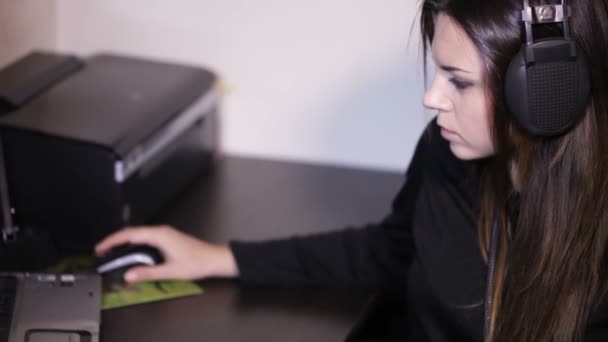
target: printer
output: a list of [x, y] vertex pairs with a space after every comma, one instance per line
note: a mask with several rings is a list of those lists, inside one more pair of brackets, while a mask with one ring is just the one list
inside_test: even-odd
[[83, 58], [43, 52], [35, 52], [0, 70], [0, 137], [7, 180], [12, 219], [18, 227], [47, 231], [60, 249], [72, 251], [88, 251], [102, 237], [125, 226], [147, 223], [159, 209], [177, 195], [181, 189], [212, 162], [217, 140], [218, 91], [216, 74], [203, 68], [110, 54], [101, 54]]

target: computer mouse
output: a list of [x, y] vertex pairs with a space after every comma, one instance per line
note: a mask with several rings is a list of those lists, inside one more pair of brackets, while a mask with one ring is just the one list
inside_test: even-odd
[[148, 245], [141, 245], [125, 244], [113, 248], [97, 260], [96, 265], [96, 272], [106, 278], [110, 279], [119, 283], [124, 282], [124, 274], [131, 268], [137, 266], [151, 266], [159, 264], [164, 261], [163, 255], [158, 249]]

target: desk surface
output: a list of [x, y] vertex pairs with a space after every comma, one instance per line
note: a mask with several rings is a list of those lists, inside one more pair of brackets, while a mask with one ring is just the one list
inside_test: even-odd
[[[153, 221], [170, 224], [212, 242], [226, 242], [232, 239], [255, 240], [332, 230], [351, 225], [356, 226], [381, 219], [388, 211], [391, 202], [403, 179], [401, 174], [232, 157], [221, 157], [214, 167], [194, 181]], [[205, 280], [200, 282], [205, 291], [204, 295], [102, 312], [101, 340], [106, 342], [135, 341], [163, 341], [343, 341], [356, 321], [370, 296], [365, 291], [300, 288], [264, 288], [244, 287], [234, 280]]]

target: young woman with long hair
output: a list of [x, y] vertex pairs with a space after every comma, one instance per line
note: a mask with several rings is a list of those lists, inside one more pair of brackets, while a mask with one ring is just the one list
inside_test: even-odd
[[[608, 306], [604, 298], [608, 284], [607, 246], [608, 240], [608, 3], [604, 0], [549, 1], [533, 0], [424, 0], [421, 7], [421, 29], [425, 54], [431, 55], [436, 71], [423, 99], [425, 106], [438, 112], [420, 140], [390, 214], [380, 223], [325, 234], [264, 242], [234, 242], [224, 246], [208, 244], [169, 227], [136, 227], [117, 232], [98, 244], [96, 253], [103, 254], [114, 246], [126, 242], [156, 246], [166, 255], [164, 265], [130, 270], [127, 281], [174, 278], [239, 277], [245, 283], [277, 285], [356, 286], [403, 289], [408, 313], [402, 336], [409, 341], [608, 341]], [[558, 39], [569, 47], [566, 59], [559, 59], [563, 48], [538, 49], [531, 53], [521, 47], [531, 42]], [[512, 68], [540, 67], [527, 76], [530, 83], [520, 84]], [[521, 108], [533, 119], [521, 119]]]

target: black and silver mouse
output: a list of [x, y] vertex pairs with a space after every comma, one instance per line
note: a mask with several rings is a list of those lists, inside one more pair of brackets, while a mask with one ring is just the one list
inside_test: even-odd
[[162, 253], [156, 248], [146, 245], [137, 245], [127, 244], [114, 247], [102, 256], [98, 258], [96, 265], [96, 271], [105, 278], [109, 278], [119, 282], [123, 281], [124, 274], [131, 268], [137, 266], [152, 266], [162, 263], [164, 260]]

